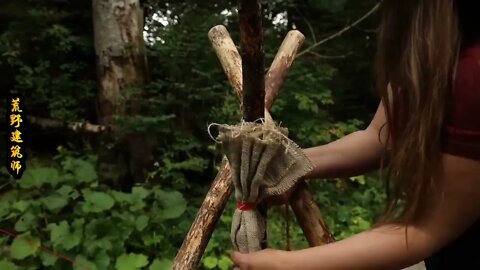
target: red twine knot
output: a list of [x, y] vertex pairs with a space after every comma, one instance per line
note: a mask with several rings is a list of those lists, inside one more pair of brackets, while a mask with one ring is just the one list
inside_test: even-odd
[[244, 203], [240, 201], [237, 201], [237, 209], [239, 209], [241, 211], [250, 211], [254, 209], [255, 208], [255, 204], [249, 203]]

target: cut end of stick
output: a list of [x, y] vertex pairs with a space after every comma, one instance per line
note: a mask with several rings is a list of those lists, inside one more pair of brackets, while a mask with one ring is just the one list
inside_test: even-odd
[[208, 35], [210, 39], [215, 36], [219, 34], [227, 34], [228, 36], [228, 31], [224, 25], [217, 25], [213, 27], [208, 31]]

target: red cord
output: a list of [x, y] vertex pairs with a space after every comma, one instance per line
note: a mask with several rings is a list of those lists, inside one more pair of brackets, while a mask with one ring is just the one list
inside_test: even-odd
[[255, 209], [255, 204], [249, 203], [244, 203], [240, 201], [237, 201], [237, 209], [239, 209], [241, 211], [250, 211], [254, 209]]

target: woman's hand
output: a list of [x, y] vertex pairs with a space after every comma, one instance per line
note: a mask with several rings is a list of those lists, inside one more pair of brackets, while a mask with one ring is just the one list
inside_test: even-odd
[[288, 258], [289, 252], [285, 251], [270, 249], [266, 249], [253, 253], [245, 254], [238, 252], [234, 252], [232, 256], [232, 260], [237, 269], [244, 270], [271, 270], [288, 269]]

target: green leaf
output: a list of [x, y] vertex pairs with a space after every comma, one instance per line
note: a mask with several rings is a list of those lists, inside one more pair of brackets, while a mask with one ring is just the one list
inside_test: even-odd
[[19, 182], [20, 187], [25, 189], [32, 188], [39, 188], [46, 184], [50, 184], [54, 187], [60, 180], [59, 174], [57, 170], [53, 168], [43, 168], [45, 167], [35, 168], [36, 167], [27, 169], [22, 177]]
[[135, 254], [131, 253], [129, 254], [124, 254], [117, 258], [116, 264], [115, 265], [115, 269], [118, 270], [135, 270], [145, 266], [148, 265], [148, 257], [142, 254]]
[[24, 212], [31, 204], [31, 202], [26, 200], [21, 200], [16, 202], [11, 206], [15, 209], [21, 212]]
[[91, 212], [98, 213], [109, 209], [112, 208], [115, 202], [111, 196], [107, 194], [102, 192], [97, 192], [85, 191], [84, 190], [83, 195], [85, 199], [85, 203], [83, 206], [83, 211], [87, 213]]
[[232, 269], [233, 264], [230, 259], [226, 256], [222, 256], [218, 262], [218, 267], [222, 270]]
[[150, 264], [149, 270], [170, 270], [172, 265], [173, 264], [171, 260], [165, 259], [155, 259], [151, 265]]
[[95, 254], [99, 251], [98, 250], [110, 251], [111, 250], [113, 246], [111, 241], [107, 238], [99, 238], [101, 239], [97, 239], [88, 241], [89, 245], [85, 247], [86, 252], [89, 254]]
[[115, 191], [111, 191], [111, 194], [116, 202], [121, 203], [131, 203], [133, 198], [132, 194], [121, 192]]
[[33, 228], [37, 225], [37, 217], [33, 214], [29, 212], [26, 213], [20, 217], [15, 224], [15, 231], [20, 232], [24, 232], [29, 230]]
[[76, 160], [76, 167], [75, 167], [73, 172], [75, 179], [84, 182], [90, 182], [97, 179], [97, 174], [94, 166], [92, 163], [82, 160]]
[[38, 238], [32, 237], [28, 235], [20, 235], [22, 236], [17, 236], [13, 241], [10, 249], [11, 255], [12, 258], [21, 260], [36, 253], [37, 249], [40, 245], [40, 241]]
[[20, 212], [24, 212], [27, 207], [30, 204], [25, 201], [16, 201], [19, 199], [17, 190], [11, 190], [1, 194], [0, 199], [0, 220], [4, 220], [3, 218], [12, 212], [11, 208], [16, 204], [20, 202], [24, 205], [17, 205], [17, 207], [21, 208]]
[[165, 239], [164, 235], [163, 235], [160, 233], [151, 232], [151, 233], [142, 235], [142, 241], [145, 246], [149, 246], [159, 244]]
[[78, 198], [79, 194], [77, 190], [73, 189], [74, 188], [68, 185], [64, 185], [56, 191], [59, 194], [63, 197], [68, 197], [72, 199], [74, 199]]
[[60, 225], [53, 224], [49, 224], [48, 227], [50, 230], [50, 239], [55, 246], [59, 246], [64, 248], [65, 250], [69, 250], [79, 245], [81, 241], [82, 237], [84, 219], [76, 219], [72, 225], [72, 227], [69, 226], [67, 221], [63, 221], [58, 224]]
[[92, 270], [96, 270], [98, 269], [96, 265], [85, 257], [81, 255], [77, 255], [74, 262], [74, 270], [85, 270], [87, 269]]
[[149, 190], [148, 190], [143, 187], [137, 186], [132, 188], [132, 195], [136, 198], [142, 199], [142, 200], [146, 198], [149, 194], [150, 193]]
[[59, 193], [61, 195], [65, 196], [69, 196], [70, 193], [74, 190], [72, 186], [68, 185], [62, 185], [58, 190], [57, 188], [57, 193]]
[[66, 198], [59, 195], [49, 195], [51, 196], [44, 197], [41, 201], [46, 208], [51, 211], [56, 211], [61, 209], [67, 205], [68, 204], [68, 200]]
[[63, 169], [67, 172], [72, 172], [70, 178], [76, 181], [85, 182], [90, 182], [97, 179], [97, 174], [94, 166], [92, 163], [82, 159], [70, 157], [67, 157], [62, 163]]
[[12, 263], [7, 261], [2, 260], [1, 262], [0, 260], [0, 269], [3, 270], [18, 270], [18, 267]]
[[57, 262], [58, 258], [58, 257], [46, 252], [40, 252], [39, 254], [42, 261], [42, 265], [47, 266], [52, 266]]
[[142, 215], [138, 217], [135, 222], [136, 228], [138, 231], [142, 231], [147, 226], [149, 221], [149, 217], [145, 215]]
[[182, 194], [178, 191], [166, 192], [162, 190], [157, 190], [155, 195], [160, 204], [162, 208], [157, 215], [163, 220], [172, 219], [180, 217], [184, 213], [186, 209], [187, 205], [186, 201]]
[[108, 267], [110, 264], [110, 258], [106, 252], [106, 251], [102, 249], [95, 254], [95, 262], [98, 267], [98, 269], [111, 269]]
[[218, 259], [214, 257], [210, 256], [209, 256], [207, 257], [203, 260], [203, 262], [204, 266], [208, 269], [212, 269], [216, 267], [218, 263]]

